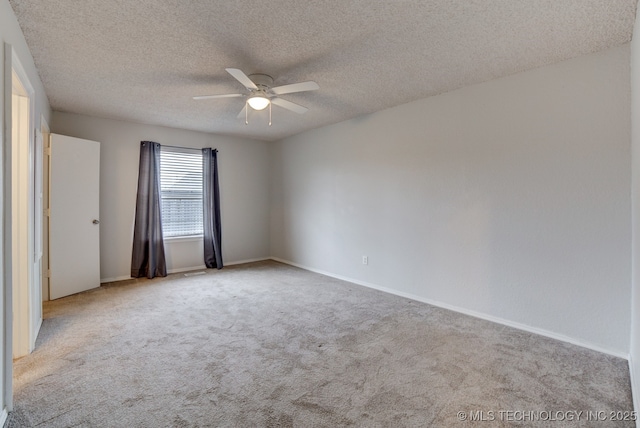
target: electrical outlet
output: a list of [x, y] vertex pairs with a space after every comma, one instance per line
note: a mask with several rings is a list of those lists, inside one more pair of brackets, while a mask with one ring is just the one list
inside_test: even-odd
[[368, 256], [362, 256], [362, 264], [364, 265], [368, 265]]

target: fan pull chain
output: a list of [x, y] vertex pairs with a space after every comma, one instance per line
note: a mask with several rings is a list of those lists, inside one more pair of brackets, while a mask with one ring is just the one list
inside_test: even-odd
[[248, 100], [245, 104], [245, 125], [248, 125]]
[[269, 126], [273, 125], [272, 124], [272, 119], [271, 121], [272, 113], [272, 104], [273, 103], [269, 102]]

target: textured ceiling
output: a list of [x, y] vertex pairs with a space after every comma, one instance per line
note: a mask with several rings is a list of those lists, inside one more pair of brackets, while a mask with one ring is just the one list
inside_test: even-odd
[[[53, 110], [267, 140], [273, 140], [443, 92], [626, 43], [631, 40], [637, 0], [320, 0], [312, 1], [289, 0], [255, 1], [227, 0], [10, 0], [29, 46]], [[240, 98], [193, 101], [192, 96], [243, 92], [244, 88], [224, 70], [230, 66], [247, 72], [273, 75], [275, 86], [314, 79], [321, 87], [317, 91], [286, 95], [282, 97], [310, 108], [304, 116], [273, 106], [273, 125], [269, 127], [264, 112], [252, 114], [249, 126], [236, 117], [245, 102]]]

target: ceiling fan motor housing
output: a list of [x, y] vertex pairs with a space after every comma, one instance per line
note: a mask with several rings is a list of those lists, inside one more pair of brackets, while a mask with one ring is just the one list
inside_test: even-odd
[[266, 91], [273, 86], [273, 79], [271, 76], [264, 74], [252, 74], [248, 76], [255, 84], [261, 91]]

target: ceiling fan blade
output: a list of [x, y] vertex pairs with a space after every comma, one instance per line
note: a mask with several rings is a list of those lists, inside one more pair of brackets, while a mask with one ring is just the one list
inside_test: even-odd
[[300, 114], [304, 114], [309, 109], [298, 104], [285, 100], [281, 98], [271, 98], [271, 102], [274, 104], [294, 112]]
[[232, 68], [226, 68], [226, 71], [230, 74], [236, 79], [244, 86], [248, 89], [258, 89], [255, 83], [242, 71], [238, 69]]
[[245, 118], [246, 116], [246, 114], [247, 104], [245, 103], [244, 107], [237, 116], [237, 118]]
[[223, 94], [221, 95], [217, 95], [197, 96], [193, 97], [194, 100], [215, 99], [218, 98], [227, 98], [238, 97], [242, 97], [245, 95], [241, 94]]
[[271, 90], [274, 94], [279, 95], [290, 93], [308, 91], [315, 90], [319, 89], [319, 85], [315, 82], [311, 81], [302, 82], [286, 85], [271, 88]]

